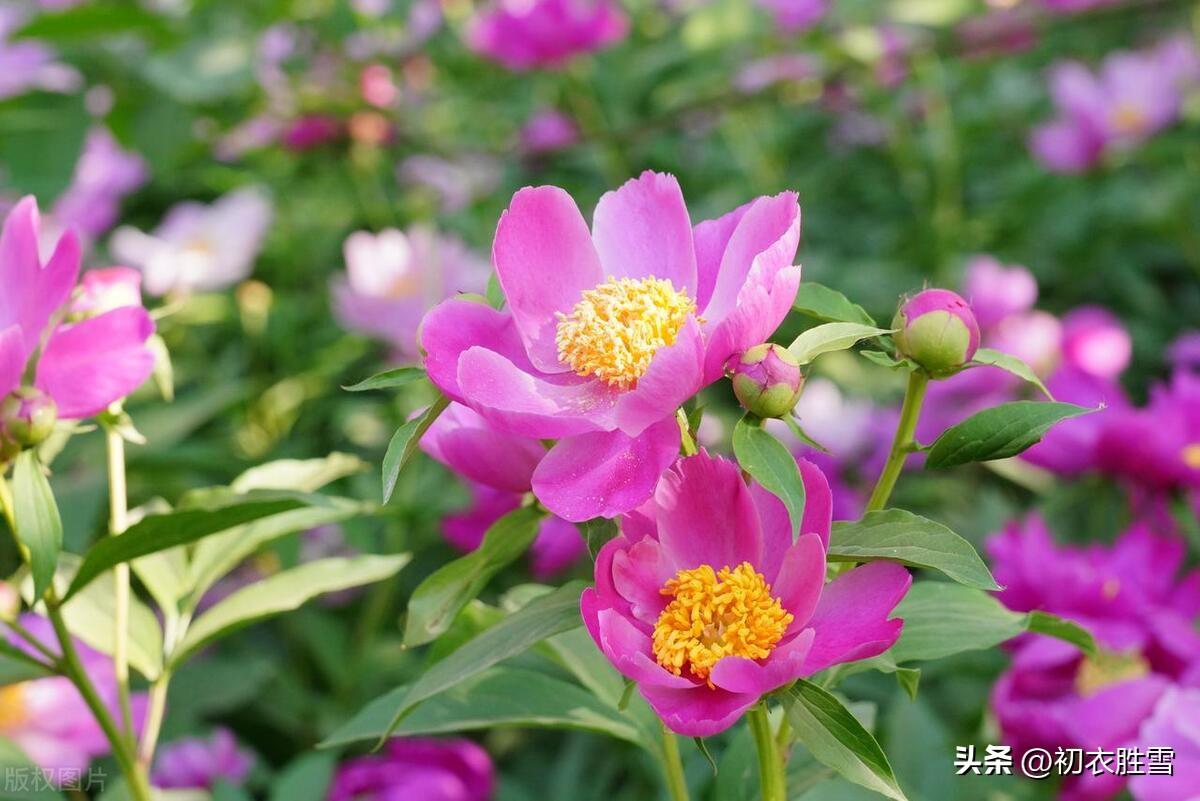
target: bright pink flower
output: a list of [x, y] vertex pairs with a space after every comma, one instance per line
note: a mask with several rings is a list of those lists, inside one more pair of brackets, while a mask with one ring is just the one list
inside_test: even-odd
[[142, 306], [141, 288], [141, 272], [129, 267], [113, 267], [92, 269], [84, 272], [80, 282], [80, 287], [70, 305], [70, 314], [81, 316], [92, 316], [119, 308]]
[[[488, 527], [505, 514], [519, 507], [525, 494], [531, 491], [534, 472], [547, 451], [539, 440], [501, 432], [470, 408], [454, 403], [441, 414], [421, 440], [422, 450], [466, 480], [474, 501], [465, 512], [446, 516], [443, 522], [443, 532], [447, 540], [460, 550], [471, 551], [479, 546]], [[552, 515], [543, 520], [530, 552], [532, 573], [539, 578], [547, 578], [571, 566], [586, 550], [582, 537], [573, 524]]]
[[786, 33], [794, 33], [809, 29], [815, 25], [827, 11], [827, 0], [757, 0], [758, 4], [772, 14], [774, 22], [778, 29]]
[[1137, 775], [1130, 780], [1130, 790], [1135, 801], [1173, 801], [1179, 799], [1200, 797], [1200, 688], [1172, 688], [1166, 692], [1160, 700], [1151, 718], [1144, 723], [1139, 734], [1139, 745], [1143, 752], [1150, 748], [1169, 748], [1173, 750], [1171, 775]]
[[488, 801], [492, 796], [495, 785], [494, 770], [490, 757], [482, 747], [467, 739], [399, 738], [390, 739], [383, 753], [349, 759], [339, 766], [327, 795], [327, 801], [471, 801]]
[[523, 151], [532, 155], [544, 154], [564, 149], [576, 143], [579, 138], [579, 130], [573, 118], [564, 113], [548, 107], [537, 112], [530, 117], [520, 131], [520, 138]]
[[522, 71], [534, 68], [557, 68], [576, 55], [602, 49], [624, 38], [628, 31], [628, 20], [618, 4], [612, 0], [497, 0], [493, 4], [477, 13], [467, 29], [467, 43], [474, 51], [500, 63], [512, 70]]
[[195, 789], [212, 790], [218, 781], [224, 781], [235, 786], [241, 786], [255, 763], [254, 752], [239, 748], [233, 734], [227, 729], [219, 728], [207, 739], [196, 737], [184, 738], [163, 745], [159, 752], [151, 779], [155, 787], [166, 789]]
[[40, 261], [38, 243], [40, 222], [35, 199], [27, 196], [9, 214], [0, 233], [0, 285], [6, 289], [0, 296], [0, 398], [18, 387], [30, 359], [37, 355], [35, 386], [54, 398], [60, 419], [77, 419], [97, 414], [138, 387], [153, 371], [154, 357], [144, 344], [155, 328], [152, 319], [141, 305], [116, 308], [77, 322], [60, 321], [79, 272], [80, 254], [77, 236], [69, 232], [60, 239], [45, 265]]
[[1121, 322], [1109, 310], [1096, 306], [1084, 306], [1073, 310], [1063, 317], [1063, 362], [1098, 378], [1114, 380], [1128, 367], [1132, 356], [1132, 338]]
[[719, 376], [728, 357], [768, 338], [789, 311], [800, 279], [800, 268], [791, 266], [800, 234], [800, 212], [794, 193], [760, 198], [720, 218], [693, 227], [677, 181], [671, 176], [649, 172], [600, 198], [591, 233], [570, 195], [554, 186], [519, 190], [498, 225], [492, 259], [509, 306], [503, 312], [469, 300], [448, 300], [427, 314], [420, 333], [430, 379], [449, 397], [471, 407], [500, 430], [529, 437], [558, 440], [533, 474], [533, 491], [555, 514], [572, 521], [624, 513], [650, 497], [657, 479], [678, 453], [677, 407]]
[[359, 231], [348, 236], [343, 245], [346, 273], [334, 277], [331, 285], [336, 316], [344, 327], [382, 339], [393, 347], [398, 360], [411, 361], [417, 358], [417, 330], [422, 317], [433, 305], [459, 293], [480, 293], [485, 290], [488, 272], [486, 263], [467, 248], [461, 240], [423, 226], [415, 226], [406, 233], [396, 229], [386, 229], [377, 234]]
[[[807, 495], [801, 536], [793, 543], [791, 524], [783, 502], [758, 486], [745, 484], [736, 463], [703, 453], [679, 460], [663, 477], [652, 501], [622, 520], [622, 534], [607, 543], [596, 558], [595, 588], [586, 589], [580, 603], [584, 622], [602, 652], [623, 675], [637, 682], [640, 692], [672, 731], [689, 736], [710, 736], [729, 727], [767, 692], [836, 664], [872, 657], [889, 648], [899, 636], [903, 621], [887, 617], [910, 587], [911, 577], [903, 566], [880, 561], [846, 571], [826, 587], [825, 576], [832, 499], [823, 474], [808, 462], [800, 461]], [[723, 621], [697, 639], [690, 628], [695, 614]], [[721, 585], [736, 582], [740, 593], [720, 593]]]
[[965, 297], [969, 302], [981, 329], [987, 329], [1013, 314], [1030, 310], [1037, 300], [1038, 288], [1036, 280], [1026, 267], [1019, 265], [1005, 265], [991, 255], [977, 255], [972, 258], [967, 265], [963, 288]]

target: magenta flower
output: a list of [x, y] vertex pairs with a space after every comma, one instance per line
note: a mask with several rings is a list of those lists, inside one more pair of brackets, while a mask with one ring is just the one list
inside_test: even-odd
[[1148, 748], [1168, 748], [1173, 750], [1172, 769], [1171, 775], [1135, 776], [1130, 780], [1130, 790], [1135, 801], [1173, 801], [1179, 799], [1200, 797], [1200, 704], [1200, 688], [1172, 688], [1163, 694], [1153, 714], [1142, 726], [1138, 744], [1144, 753]]
[[449, 397], [471, 407], [500, 430], [529, 437], [559, 440], [533, 472], [534, 493], [551, 511], [570, 521], [621, 514], [644, 502], [679, 449], [679, 431], [673, 416], [678, 406], [719, 376], [729, 356], [767, 339], [788, 312], [800, 279], [800, 268], [790, 266], [799, 240], [800, 214], [794, 193], [760, 198], [720, 218], [693, 227], [677, 181], [671, 176], [648, 172], [600, 198], [591, 233], [570, 196], [556, 187], [523, 188], [498, 223], [492, 258], [509, 307], [502, 312], [469, 300], [448, 300], [426, 315], [421, 336], [429, 377]]
[[107, 128], [96, 126], [89, 131], [70, 184], [54, 205], [52, 216], [57, 224], [73, 229], [86, 238], [93, 239], [107, 231], [117, 220], [124, 197], [142, 186], [149, 177], [147, 165], [138, 154], [123, 150]]
[[574, 56], [603, 49], [623, 39], [628, 33], [628, 19], [615, 0], [495, 0], [491, 5], [477, 13], [468, 26], [466, 40], [472, 50], [515, 71], [522, 71], [534, 68], [559, 68]]
[[579, 139], [579, 130], [573, 118], [557, 110], [548, 108], [539, 111], [532, 115], [521, 128], [520, 135], [521, 147], [524, 152], [533, 155], [547, 154], [567, 148], [575, 144]]
[[[488, 527], [505, 514], [519, 507], [525, 494], [531, 491], [534, 472], [547, 451], [539, 440], [499, 431], [470, 408], [455, 403], [450, 405], [432, 425], [420, 442], [423, 451], [465, 479], [474, 501], [465, 512], [446, 516], [443, 521], [443, 532], [447, 540], [458, 549], [469, 552], [479, 546]], [[541, 580], [570, 567], [587, 549], [575, 525], [552, 515], [543, 520], [530, 552], [532, 573]]]
[[[67, 678], [51, 677], [7, 685], [0, 689], [0, 736], [12, 741], [37, 765], [54, 778], [71, 771], [84, 771], [92, 759], [109, 753], [109, 743], [84, 700]], [[84, 668], [102, 700], [112, 714], [118, 715], [117, 687], [112, 659], [77, 640], [74, 644]], [[49, 621], [31, 613], [21, 615], [21, 624], [54, 652], [58, 652], [54, 632]], [[139, 730], [147, 707], [147, 695], [135, 692], [131, 698], [133, 718]], [[27, 643], [10, 633], [11, 644], [29, 653], [37, 655]]]
[[1132, 355], [1132, 340], [1130, 334], [1116, 317], [1106, 309], [1095, 306], [1085, 306], [1074, 309], [1063, 317], [1063, 362], [1101, 379], [1116, 379], [1129, 365]]
[[912, 359], [936, 377], [947, 377], [960, 369], [972, 359], [980, 344], [980, 330], [971, 306], [959, 295], [949, 290], [935, 288], [924, 290], [903, 301], [892, 322], [897, 355]]
[[986, 330], [1012, 315], [1031, 310], [1038, 297], [1037, 281], [1026, 267], [1019, 265], [1005, 265], [991, 255], [978, 255], [969, 260], [963, 286], [965, 296], [974, 312], [980, 328]]
[[156, 787], [164, 789], [198, 789], [211, 790], [219, 779], [240, 787], [254, 765], [255, 757], [251, 751], [239, 748], [233, 734], [227, 729], [221, 728], [214, 731], [209, 739], [195, 737], [185, 738], [163, 745], [159, 752], [151, 778], [152, 784]]
[[69, 316], [86, 317], [104, 313], [119, 308], [142, 306], [141, 287], [142, 274], [138, 271], [127, 267], [94, 268], [83, 273], [78, 289], [69, 306]]
[[639, 691], [671, 730], [689, 736], [709, 736], [729, 727], [766, 693], [833, 665], [874, 656], [889, 648], [899, 636], [903, 621], [887, 617], [908, 590], [912, 578], [900, 564], [872, 562], [845, 572], [825, 587], [825, 555], [830, 527], [831, 497], [824, 476], [811, 463], [800, 462], [807, 495], [801, 536], [793, 544], [791, 523], [781, 501], [758, 486], [745, 484], [735, 463], [703, 453], [679, 460], [662, 478], [652, 502], [621, 519], [622, 534], [607, 543], [596, 558], [595, 588], [586, 589], [580, 603], [583, 619], [596, 644], [619, 672], [637, 682]]
[[423, 315], [436, 303], [462, 292], [482, 293], [487, 285], [487, 265], [455, 237], [442, 234], [429, 227], [415, 226], [406, 233], [396, 229], [387, 229], [375, 235], [361, 230], [348, 236], [343, 246], [346, 272], [334, 278], [331, 285], [334, 298], [334, 309], [339, 321], [347, 328], [379, 338], [392, 346], [399, 361], [411, 361], [417, 358], [417, 329]]
[[490, 801], [495, 783], [493, 765], [486, 751], [472, 741], [463, 739], [394, 738], [389, 741], [385, 753], [346, 760], [338, 768], [327, 796], [328, 801], [482, 801]]
[[81, 77], [75, 69], [57, 61], [57, 54], [48, 46], [38, 40], [23, 38], [14, 40], [10, 37], [28, 22], [30, 12], [16, 3], [0, 5], [0, 99], [16, 96], [34, 90], [58, 92], [73, 92], [81, 85]]
[[795, 33], [806, 30], [814, 26], [827, 11], [827, 0], [757, 0], [759, 6], [771, 13], [775, 24], [779, 30], [785, 33]]
[[61, 319], [80, 268], [80, 252], [77, 238], [70, 232], [61, 237], [44, 266], [39, 256], [39, 215], [35, 199], [27, 196], [7, 215], [0, 238], [0, 286], [7, 288], [0, 298], [0, 398], [18, 388], [30, 359], [37, 355], [35, 386], [53, 398], [59, 419], [78, 419], [97, 414], [138, 387], [153, 371], [154, 357], [144, 344], [155, 328], [152, 320], [140, 304], [116, 308], [74, 322]]
[[282, 134], [282, 143], [288, 149], [295, 152], [302, 152], [314, 149], [339, 139], [344, 133], [345, 126], [339, 118], [329, 115], [310, 114], [299, 118], [290, 124]]

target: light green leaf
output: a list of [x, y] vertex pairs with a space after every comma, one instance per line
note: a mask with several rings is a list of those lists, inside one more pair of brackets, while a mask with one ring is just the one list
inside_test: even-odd
[[313, 561], [281, 572], [236, 591], [197, 618], [171, 659], [173, 666], [183, 662], [189, 655], [210, 642], [244, 626], [277, 614], [295, 609], [318, 595], [344, 590], [389, 578], [406, 565], [411, 557], [407, 554], [393, 555], [368, 555], [346, 558], [332, 558]]
[[883, 560], [897, 562], [908, 566], [938, 570], [959, 583], [987, 590], [1000, 590], [987, 567], [971, 544], [944, 525], [900, 509], [889, 509], [867, 513], [861, 520], [854, 522], [837, 522], [833, 524], [827, 557], [829, 561], [858, 562]]
[[426, 377], [426, 373], [422, 368], [409, 366], [390, 369], [376, 374], [355, 384], [341, 387], [344, 391], [355, 392], [391, 388], [404, 385]]
[[1044, 394], [1049, 400], [1054, 401], [1053, 396], [1045, 385], [1028, 364], [1015, 356], [989, 348], [979, 348], [972, 360], [972, 365], [987, 366], [993, 366], [1006, 371], [1031, 384]]
[[366, 467], [366, 463], [355, 455], [334, 452], [322, 458], [277, 460], [250, 468], [237, 477], [229, 486], [234, 493], [244, 494], [254, 490], [286, 490], [309, 493], [315, 492], [330, 483], [361, 471]]
[[[91, 647], [103, 653], [112, 655], [115, 639], [115, 579], [112, 571], [107, 571], [64, 604], [61, 611], [69, 631]], [[157, 678], [162, 669], [163, 640], [161, 628], [153, 612], [135, 597], [130, 598], [128, 633], [128, 660], [130, 665], [150, 681]], [[65, 584], [72, 563], [65, 563], [56, 580], [56, 586]]]
[[841, 293], [819, 283], [804, 281], [800, 285], [792, 308], [801, 313], [825, 322], [846, 322], [874, 326], [876, 321], [860, 306], [852, 302]]
[[1099, 649], [1091, 632], [1076, 623], [1039, 610], [1034, 610], [1027, 614], [1024, 621], [1025, 628], [1030, 632], [1050, 636], [1075, 645], [1085, 654], [1093, 657]]
[[889, 329], [882, 329], [860, 323], [842, 322], [834, 322], [816, 326], [805, 331], [794, 340], [788, 349], [802, 365], [810, 363], [819, 355], [849, 348], [861, 340], [890, 333]]
[[894, 616], [905, 620], [901, 636], [888, 652], [896, 663], [937, 659], [966, 651], [989, 649], [1025, 632], [1024, 617], [1007, 609], [992, 596], [978, 589], [947, 582], [916, 581], [894, 611]]
[[427, 643], [446, 631], [460, 610], [481, 591], [493, 575], [523, 554], [537, 535], [543, 513], [532, 507], [522, 507], [507, 514], [489, 527], [480, 546], [474, 551], [443, 566], [420, 583], [409, 600], [404, 637], [404, 644], [410, 647]]
[[53, 579], [62, 545], [63, 532], [61, 519], [52, 491], [33, 450], [26, 449], [17, 458], [12, 482], [13, 510], [17, 538], [31, 569], [35, 597], [40, 598]]
[[288, 764], [279, 774], [272, 783], [269, 801], [324, 801], [331, 780], [336, 759], [334, 754], [317, 752], [304, 754]]
[[892, 369], [904, 369], [910, 371], [917, 369], [920, 366], [910, 359], [905, 358], [901, 359], [897, 359], [883, 351], [863, 349], [859, 351], [859, 355], [878, 365]]
[[908, 801], [899, 786], [885, 754], [875, 739], [837, 698], [811, 682], [801, 679], [784, 693], [786, 712], [798, 739], [816, 759], [834, 770], [847, 780], [897, 801]]
[[521, 653], [542, 640], [580, 625], [580, 596], [585, 585], [579, 581], [574, 581], [531, 601], [522, 608], [478, 635], [435, 664], [413, 683], [397, 708], [387, 733], [391, 732], [418, 703], [452, 687], [506, 659]]
[[[442, 734], [506, 726], [581, 730], [595, 732], [643, 746], [638, 729], [622, 714], [577, 685], [531, 670], [497, 667], [422, 703], [400, 723], [393, 735]], [[377, 741], [388, 728], [394, 711], [408, 689], [400, 687], [366, 706], [349, 722], [319, 745], [324, 748], [338, 747], [365, 741]]]
[[396, 431], [389, 443], [382, 465], [383, 503], [387, 503], [391, 498], [401, 471], [417, 450], [420, 440], [432, 424], [448, 406], [451, 400], [440, 394], [437, 400], [427, 408], [425, 412], [407, 422]]
[[1002, 459], [1017, 455], [1038, 442], [1050, 427], [1062, 420], [1090, 413], [1096, 410], [1068, 403], [1017, 401], [986, 409], [947, 429], [929, 448], [926, 464], [927, 469], [943, 468], [979, 461]]
[[796, 460], [786, 447], [760, 426], [743, 417], [736, 425], [733, 435], [733, 446], [739, 465], [763, 487], [781, 499], [787, 508], [792, 525], [793, 536], [797, 535], [802, 522], [805, 503], [805, 490]]

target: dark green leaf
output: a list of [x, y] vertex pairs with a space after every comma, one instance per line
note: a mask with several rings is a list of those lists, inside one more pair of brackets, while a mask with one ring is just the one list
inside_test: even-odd
[[420, 415], [407, 422], [396, 431], [389, 443], [382, 465], [383, 502], [386, 504], [391, 498], [401, 471], [417, 450], [421, 438], [433, 423], [448, 406], [451, 400], [439, 394], [439, 398]]
[[0, 686], [4, 686], [53, 675], [38, 660], [6, 641], [0, 641]]
[[162, 16], [143, 9], [135, 4], [114, 4], [98, 3], [83, 5], [57, 12], [38, 14], [17, 32], [16, 37], [26, 37], [60, 43], [82, 40], [92, 40], [109, 35], [134, 33], [145, 36], [160, 37], [166, 34], [168, 30]]
[[387, 733], [391, 732], [417, 704], [452, 687], [506, 659], [521, 653], [542, 640], [581, 625], [579, 602], [585, 584], [576, 580], [531, 601], [521, 609], [483, 632], [435, 664], [413, 683], [397, 708]]
[[908, 566], [938, 570], [959, 583], [987, 590], [1000, 589], [983, 561], [970, 543], [943, 525], [900, 509], [869, 512], [859, 521], [833, 523], [827, 557], [831, 561], [859, 562], [884, 560], [897, 562]]
[[577, 524], [579, 529], [587, 544], [590, 555], [594, 562], [601, 547], [620, 533], [617, 523], [613, 520], [605, 518], [594, 518]]
[[324, 801], [332, 776], [335, 763], [335, 754], [318, 752], [306, 754], [297, 758], [286, 766], [272, 783], [269, 801]]
[[344, 391], [355, 392], [391, 388], [404, 385], [423, 378], [427, 375], [424, 370], [418, 367], [407, 366], [387, 370], [376, 374], [355, 384], [341, 387]]
[[32, 448], [21, 452], [16, 461], [12, 483], [13, 509], [17, 539], [27, 554], [34, 585], [34, 597], [40, 599], [54, 577], [62, 544], [63, 532], [61, 518], [50, 486]]
[[733, 447], [740, 467], [766, 489], [781, 499], [787, 508], [792, 525], [794, 537], [798, 532], [803, 518], [805, 502], [805, 490], [796, 460], [788, 449], [760, 426], [743, 417], [736, 425], [733, 435]]
[[445, 565], [426, 578], [413, 592], [408, 605], [404, 641], [407, 646], [421, 645], [435, 639], [448, 628], [460, 610], [481, 591], [493, 575], [523, 554], [536, 536], [543, 513], [532, 507], [522, 507], [507, 514], [489, 527], [480, 546], [476, 550]]
[[718, 765], [709, 751], [704, 738], [700, 737], [694, 737], [693, 740], [697, 748], [710, 765], [714, 778], [718, 776]]
[[800, 334], [787, 348], [803, 366], [822, 354], [849, 348], [861, 340], [872, 337], [890, 333], [888, 329], [882, 329], [858, 323], [836, 322], [820, 325], [809, 329]]
[[1095, 410], [1068, 403], [1050, 402], [1017, 401], [984, 410], [949, 428], [930, 447], [925, 466], [931, 469], [955, 466], [972, 462], [1007, 458], [1017, 455], [1039, 441], [1048, 429], [1061, 420], [1087, 414]]
[[1025, 625], [1028, 631], [1056, 638], [1075, 645], [1087, 655], [1092, 656], [1097, 653], [1097, 645], [1091, 632], [1076, 623], [1042, 611], [1036, 610], [1026, 614]]
[[852, 302], [841, 293], [818, 283], [805, 281], [800, 284], [793, 307], [796, 311], [825, 322], [848, 322], [875, 326], [875, 320], [860, 306]]
[[0, 790], [0, 798], [4, 801], [66, 801], [66, 797], [48, 782], [42, 780], [42, 769], [27, 756], [13, 740], [6, 737], [0, 739], [0, 772], [8, 786]]
[[847, 780], [897, 801], [906, 801], [884, 752], [875, 739], [837, 698], [811, 682], [801, 679], [784, 693], [787, 714], [798, 739], [816, 759], [834, 770]]
[[1053, 401], [1053, 396], [1042, 381], [1027, 363], [1013, 355], [992, 349], [986, 348], [979, 348], [971, 361], [973, 365], [992, 366], [1006, 371], [1031, 384], [1044, 394], [1049, 400]]

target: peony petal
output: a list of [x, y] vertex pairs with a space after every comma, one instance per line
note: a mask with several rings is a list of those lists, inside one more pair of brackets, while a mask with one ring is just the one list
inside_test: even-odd
[[643, 539], [626, 550], [618, 550], [613, 554], [612, 579], [617, 592], [630, 602], [631, 614], [643, 623], [654, 625], [671, 598], [661, 592], [667, 581], [674, 577], [678, 571], [663, 552], [660, 543], [651, 539]]
[[421, 448], [432, 457], [467, 479], [502, 490], [518, 493], [529, 492], [533, 471], [547, 451], [538, 439], [504, 433], [496, 430], [480, 415], [468, 407], [456, 403], [450, 405], [434, 422], [421, 440]]
[[20, 385], [22, 376], [25, 366], [25, 357], [22, 332], [19, 326], [15, 323], [0, 331], [0, 398], [6, 396]]
[[690, 315], [675, 343], [658, 351], [654, 356], [646, 373], [639, 379], [635, 388], [620, 395], [616, 405], [616, 421], [619, 428], [630, 436], [637, 436], [648, 427], [674, 415], [676, 409], [700, 390], [705, 356], [705, 349], [698, 322]]
[[540, 525], [538, 534], [530, 548], [531, 571], [535, 578], [545, 580], [569, 568], [586, 553], [587, 547], [578, 529], [574, 524], [554, 516], [548, 516]]
[[740, 657], [725, 657], [718, 661], [710, 674], [710, 678], [715, 685], [730, 692], [763, 695], [804, 676], [804, 663], [812, 644], [815, 632], [811, 629], [806, 629], [784, 644], [779, 646], [762, 662]]
[[770, 338], [791, 309], [800, 281], [801, 267], [788, 267], [760, 280], [758, 270], [753, 273], [739, 294], [736, 307], [723, 319], [713, 326], [710, 319], [704, 377], [704, 383], [710, 383], [720, 377], [729, 358]]
[[707, 737], [728, 729], [752, 706], [758, 702], [760, 695], [752, 693], [733, 693], [720, 689], [712, 689], [702, 685], [688, 689], [677, 689], [648, 685], [639, 685], [639, 691], [662, 720], [666, 727], [677, 734], [694, 737]]
[[761, 563], [763, 540], [759, 519], [750, 493], [736, 463], [722, 458], [710, 456], [702, 449], [697, 455], [681, 459], [662, 477], [655, 494], [659, 538], [668, 557], [680, 568], [688, 569], [707, 564], [718, 570], [726, 566], [733, 567], [745, 561], [757, 566]]
[[639, 177], [628, 181], [618, 189], [604, 194], [597, 204], [593, 219], [593, 238], [605, 276], [638, 278], [653, 277], [670, 280], [674, 287], [696, 298], [697, 269], [690, 218], [679, 184], [674, 176], [647, 171]]
[[562, 383], [552, 383], [548, 378], [524, 371], [503, 355], [482, 347], [471, 347], [459, 357], [457, 382], [466, 402], [492, 424], [511, 433], [540, 438], [568, 437], [605, 428], [611, 416], [616, 393], [599, 382], [571, 378]]
[[816, 534], [821, 540], [824, 547], [828, 549], [831, 528], [833, 501], [828, 480], [817, 465], [805, 459], [798, 459], [798, 464], [805, 490], [805, 503], [800, 532], [804, 534]]
[[0, 295], [0, 329], [17, 323], [23, 331], [23, 359], [27, 359], [40, 340], [52, 314], [65, 303], [77, 277], [80, 265], [80, 247], [76, 235], [69, 231], [60, 238], [52, 256], [43, 269], [39, 254], [39, 234], [41, 222], [36, 201], [31, 195], [20, 200], [7, 216], [0, 234], [0, 285], [5, 289]]
[[877, 655], [893, 645], [901, 632], [903, 620], [886, 618], [911, 586], [911, 576], [905, 568], [897, 564], [885, 562], [875, 562], [859, 566], [841, 575], [824, 588], [819, 604], [809, 623], [817, 633], [805, 666], [805, 674], [810, 675], [835, 664], [867, 658]]
[[144, 343], [154, 330], [154, 322], [142, 307], [123, 307], [72, 325], [60, 326], [51, 336], [39, 360], [36, 385], [55, 399], [60, 419], [79, 419], [99, 413], [115, 401], [126, 397], [148, 378], [154, 368], [154, 356]]
[[637, 682], [643, 687], [649, 686], [682, 689], [689, 689], [695, 686], [693, 682], [683, 677], [674, 675], [658, 664], [652, 657], [652, 643], [649, 637], [611, 608], [598, 611], [598, 643], [603, 653], [621, 674]]
[[424, 363], [431, 381], [454, 401], [464, 402], [458, 383], [458, 362], [462, 353], [475, 346], [485, 347], [505, 357], [523, 371], [529, 372], [534, 369], [524, 352], [524, 348], [511, 315], [496, 310], [482, 303], [452, 298], [441, 303], [429, 311], [422, 322], [419, 334], [421, 348], [426, 354]]
[[517, 192], [499, 221], [493, 245], [493, 260], [500, 283], [531, 361], [542, 372], [564, 372], [569, 368], [558, 361], [555, 337], [558, 321], [555, 313], [569, 313], [585, 289], [591, 289], [603, 281], [603, 271], [585, 221], [569, 194], [556, 186], [526, 187]]
[[703, 221], [695, 226], [693, 233], [694, 245], [697, 264], [697, 291], [696, 300], [698, 308], [705, 309], [710, 303], [720, 270], [721, 262], [732, 234], [749, 208], [756, 202], [751, 201], [716, 219]]
[[824, 545], [815, 534], [804, 534], [785, 553], [777, 575], [772, 584], [772, 591], [785, 609], [793, 615], [793, 620], [788, 632], [798, 631], [808, 626], [821, 598], [824, 585], [826, 565]]
[[618, 431], [589, 433], [560, 439], [535, 470], [532, 483], [534, 493], [552, 512], [568, 520], [577, 522], [599, 516], [613, 517], [634, 509], [650, 497], [663, 472], [677, 455], [679, 444], [679, 430], [673, 417], [647, 428], [639, 437], [631, 438]]

